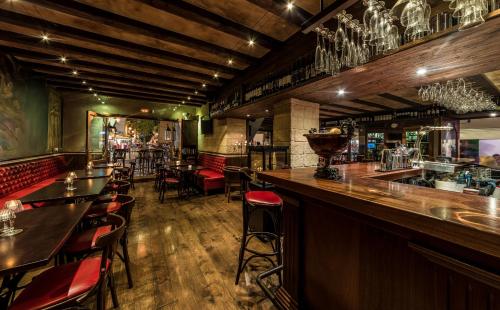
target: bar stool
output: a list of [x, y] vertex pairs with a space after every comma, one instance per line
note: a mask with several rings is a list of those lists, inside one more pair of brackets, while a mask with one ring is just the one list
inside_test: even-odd
[[[273, 192], [269, 191], [246, 191], [243, 196], [243, 232], [239, 254], [238, 263], [238, 267], [235, 284], [239, 284], [239, 278], [249, 261], [257, 257], [263, 258], [270, 262], [274, 268], [282, 263], [281, 242], [281, 225], [282, 217], [281, 213], [283, 203], [281, 198]], [[260, 211], [269, 216], [273, 223], [274, 232], [264, 231], [252, 231], [250, 227], [250, 217], [258, 211]], [[249, 243], [255, 237], [270, 241], [272, 250], [268, 252], [257, 251], [248, 247]], [[252, 178], [242, 170], [240, 174], [242, 182], [247, 184]], [[245, 252], [249, 252], [251, 255], [245, 259]], [[277, 263], [272, 260], [271, 257], [276, 257]], [[248, 190], [248, 185], [243, 187]]]

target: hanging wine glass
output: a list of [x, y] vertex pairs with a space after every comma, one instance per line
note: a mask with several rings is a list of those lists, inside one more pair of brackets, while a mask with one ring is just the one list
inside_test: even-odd
[[346, 35], [342, 27], [342, 22], [346, 13], [345, 9], [338, 14], [337, 15], [338, 26], [334, 36], [335, 48], [336, 51], [341, 51], [344, 47], [344, 43], [345, 35]]
[[315, 70], [320, 72], [322, 60], [321, 58], [322, 54], [321, 51], [320, 34], [321, 30], [321, 26], [317, 27], [316, 26], [315, 30], [317, 34], [317, 41], [315, 53]]

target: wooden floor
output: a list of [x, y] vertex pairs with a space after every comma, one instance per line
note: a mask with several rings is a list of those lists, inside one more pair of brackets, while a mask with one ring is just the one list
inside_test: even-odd
[[[135, 285], [133, 289], [128, 289], [122, 262], [117, 260], [114, 265], [120, 303], [120, 309], [271, 309], [272, 305], [262, 294], [260, 289], [254, 282], [255, 275], [270, 267], [264, 262], [257, 262], [249, 267], [238, 286], [234, 285], [236, 267], [241, 231], [241, 201], [235, 200], [229, 204], [223, 194], [193, 197], [188, 200], [167, 199], [163, 205], [159, 203], [151, 182], [136, 184], [136, 189], [131, 191], [137, 202], [133, 214], [131, 227], [129, 233], [129, 244]], [[107, 308], [112, 308], [110, 297]]]

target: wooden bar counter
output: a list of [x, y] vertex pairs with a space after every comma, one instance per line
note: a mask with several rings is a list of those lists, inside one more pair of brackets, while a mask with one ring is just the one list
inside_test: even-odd
[[313, 178], [314, 168], [279, 170], [259, 173], [259, 178], [275, 184], [284, 201], [284, 288], [298, 301], [302, 308], [317, 309], [500, 309], [500, 203], [497, 199], [450, 192], [393, 182], [395, 180], [419, 174], [419, 170], [407, 170], [385, 173], [374, 172], [378, 164], [361, 163], [339, 166], [343, 179], [339, 182]]

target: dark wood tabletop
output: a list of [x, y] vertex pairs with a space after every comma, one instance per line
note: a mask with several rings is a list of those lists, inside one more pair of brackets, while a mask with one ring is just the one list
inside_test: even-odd
[[9, 237], [0, 237], [0, 275], [9, 274], [24, 271], [41, 266], [46, 265], [62, 247], [84, 215], [90, 207], [91, 203], [87, 202], [81, 204], [53, 205], [55, 206], [27, 210], [16, 214], [15, 227], [23, 229], [22, 233]]
[[119, 167], [120, 165], [119, 163], [111, 164], [113, 163], [110, 163], [106, 164], [96, 164], [92, 167], [94, 167], [94, 169], [101, 168], [111, 168], [111, 169], [115, 167]]
[[[106, 178], [111, 176], [113, 172], [113, 167], [108, 167], [110, 168], [93, 168], [89, 174], [85, 169], [79, 170], [75, 170], [76, 175], [76, 179], [89, 179], [102, 178]], [[58, 175], [56, 178], [57, 181], [64, 181], [67, 176], [69, 172], [65, 172]]]
[[64, 182], [55, 182], [49, 185], [23, 197], [20, 199], [23, 204], [40, 202], [61, 200], [68, 199], [85, 198], [99, 195], [109, 181], [109, 178], [98, 178], [94, 179], [86, 179], [76, 180], [73, 185], [76, 189], [72, 191], [67, 191]]

